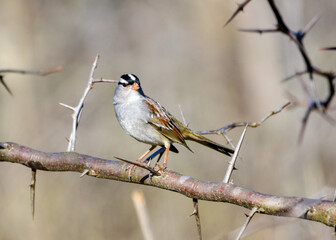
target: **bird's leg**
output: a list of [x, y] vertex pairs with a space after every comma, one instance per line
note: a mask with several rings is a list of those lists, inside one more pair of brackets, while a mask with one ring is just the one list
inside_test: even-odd
[[163, 165], [163, 168], [167, 168], [167, 160], [170, 147], [170, 145], [168, 146], [166, 146], [165, 157]]
[[[137, 159], [138, 164], [139, 163], [143, 160], [142, 159], [146, 157], [146, 155], [147, 155], [157, 146], [153, 145], [146, 151], [146, 152]], [[128, 176], [130, 181], [131, 179], [131, 174], [133, 170], [136, 166], [134, 165], [132, 165], [129, 169]]]
[[143, 163], [146, 163], [148, 167], [151, 163], [151, 160], [158, 155], [159, 155], [158, 160], [157, 158], [157, 162], [159, 161], [165, 150], [165, 147], [161, 147], [161, 148], [157, 150], [157, 151], [152, 154], [147, 158], [144, 161], [143, 159]]
[[146, 151], [146, 152], [137, 159], [137, 162], [141, 162], [143, 159], [144, 158], [157, 146], [153, 145]]

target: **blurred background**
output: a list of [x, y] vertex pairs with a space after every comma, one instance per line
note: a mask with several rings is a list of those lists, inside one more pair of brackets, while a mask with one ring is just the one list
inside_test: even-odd
[[[97, 54], [101, 56], [94, 76], [115, 79], [125, 73], [134, 73], [140, 78], [144, 92], [158, 101], [181, 120], [178, 104], [182, 107], [186, 120], [194, 131], [216, 129], [236, 121], [258, 121], [272, 110], [276, 110], [287, 102], [286, 92], [290, 92], [303, 101], [308, 100], [298, 79], [283, 83], [282, 79], [304, 68], [302, 59], [293, 43], [285, 36], [278, 34], [251, 34], [238, 32], [238, 28], [272, 28], [276, 22], [267, 2], [255, 0], [224, 29], [223, 25], [236, 9], [235, 1], [214, 0], [172, 1], [138, 0], [100, 1], [86, 0], [56, 1], [34, 0], [0, 0], [1, 42], [0, 68], [29, 69], [44, 70], [63, 65], [64, 71], [43, 77], [30, 75], [8, 74], [4, 78], [15, 96], [11, 96], [0, 86], [0, 141], [11, 141], [43, 151], [55, 152], [66, 151], [72, 120], [70, 111], [58, 104], [60, 102], [76, 106], [87, 84], [92, 62]], [[80, 178], [78, 173], [37, 172], [35, 221], [31, 216], [29, 186], [31, 174], [30, 169], [16, 164], [0, 163], [0, 239], [143, 239], [131, 197], [132, 190], [139, 189], [144, 192], [155, 239], [197, 239], [195, 220], [187, 216], [193, 211], [192, 200], [176, 193], [149, 187], [88, 177]], [[256, 129], [248, 129], [233, 178], [235, 184], [265, 193], [284, 196], [319, 197], [332, 198], [336, 177], [334, 173], [336, 168], [335, 128], [316, 113], [311, 114], [302, 144], [297, 144], [304, 107], [281, 112]], [[76, 152], [111, 159], [116, 156], [134, 160], [149, 147], [126, 135], [115, 118], [112, 102], [115, 84], [99, 84], [89, 93], [78, 130]], [[319, 47], [336, 46], [336, 2], [329, 0], [286, 0], [276, 2], [286, 21], [294, 30], [302, 28], [319, 13], [322, 17], [305, 39], [306, 47], [314, 65], [326, 70], [335, 70], [336, 52], [319, 51]], [[221, 181], [226, 171], [228, 158], [212, 150], [193, 143], [188, 143], [194, 153], [179, 145], [180, 153], [169, 155], [169, 168], [186, 175], [205, 180]], [[319, 223], [288, 219], [280, 224], [279, 217], [258, 215], [253, 219], [258, 225], [246, 239], [332, 239], [333, 229]], [[242, 226], [248, 210], [234, 205], [200, 201], [200, 214], [204, 239], [226, 239], [236, 229]], [[326, 81], [317, 77], [316, 83], [320, 96], [325, 96]], [[243, 129], [235, 129], [228, 134], [236, 143]], [[218, 136], [209, 136], [216, 141], [226, 145], [225, 138]], [[330, 111], [331, 116], [336, 117], [334, 112]]]

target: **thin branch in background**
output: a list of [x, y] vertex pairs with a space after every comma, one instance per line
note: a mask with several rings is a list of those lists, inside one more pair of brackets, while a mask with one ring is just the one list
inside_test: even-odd
[[193, 205], [194, 209], [192, 213], [188, 217], [195, 216], [196, 224], [198, 232], [199, 240], [202, 240], [201, 226], [199, 212], [198, 203], [198, 199], [194, 198], [192, 199], [193, 201]]
[[258, 208], [257, 207], [253, 207], [248, 216], [247, 217], [247, 218], [238, 235], [237, 236], [236, 240], [237, 240], [241, 239], [242, 235], [250, 222], [254, 215], [258, 210]]
[[10, 73], [27, 74], [44, 76], [57, 72], [63, 71], [63, 67], [59, 66], [45, 71], [35, 70], [29, 70], [11, 69], [0, 69], [0, 82], [6, 89], [10, 95], [13, 95], [7, 84], [5, 82], [3, 78], [4, 77], [3, 74], [6, 73]]
[[[247, 32], [260, 33], [258, 34], [267, 33], [278, 32], [282, 33], [290, 38], [296, 45], [303, 59], [306, 66], [306, 70], [304, 71], [298, 72], [291, 76], [283, 80], [286, 81], [295, 77], [308, 73], [311, 80], [313, 79], [313, 74], [317, 74], [322, 76], [328, 80], [329, 86], [329, 92], [326, 100], [319, 100], [319, 98], [314, 97], [309, 105], [309, 109], [307, 110], [302, 122], [303, 124], [299, 138], [303, 137], [303, 133], [307, 123], [311, 111], [318, 109], [320, 113], [325, 114], [328, 107], [335, 94], [335, 87], [333, 81], [336, 77], [334, 73], [332, 72], [323, 71], [313, 65], [304, 46], [303, 39], [312, 28], [316, 24], [320, 18], [320, 13], [316, 16], [301, 30], [295, 31], [291, 30], [285, 22], [283, 18], [276, 5], [274, 0], [267, 0], [274, 15], [276, 19], [277, 23], [275, 28], [267, 29], [241, 29], [241, 31]], [[324, 47], [326, 48], [321, 48], [321, 50], [336, 50], [336, 47]], [[329, 120], [331, 118], [327, 116], [325, 119]]]
[[36, 174], [37, 170], [33, 168], [32, 167], [31, 172], [32, 176], [30, 186], [30, 195], [31, 205], [32, 219], [34, 219], [35, 209], [35, 196], [36, 178]]
[[227, 131], [231, 130], [234, 128], [239, 127], [243, 127], [247, 125], [250, 127], [254, 128], [258, 127], [266, 121], [270, 117], [279, 113], [283, 110], [289, 106], [290, 106], [291, 102], [288, 102], [285, 104], [279, 109], [275, 111], [270, 112], [270, 113], [257, 122], [239, 122], [233, 123], [216, 130], [199, 131], [196, 133], [204, 135], [209, 134], [222, 134]]
[[150, 223], [144, 195], [142, 191], [140, 190], [134, 190], [132, 193], [132, 197], [133, 203], [135, 207], [137, 215], [144, 238], [146, 240], [154, 240], [153, 234]]
[[235, 168], [235, 163], [239, 153], [243, 140], [245, 136], [248, 125], [246, 123], [246, 125], [240, 138], [234, 153], [229, 163], [229, 165], [223, 180], [223, 183], [228, 183], [232, 174], [232, 173]]
[[312, 111], [312, 108], [308, 108], [306, 111], [306, 112], [302, 120], [302, 123], [301, 128], [299, 134], [298, 143], [301, 144], [303, 140], [303, 138], [306, 128], [309, 117]]
[[237, 4], [237, 8], [236, 10], [227, 21], [223, 26], [224, 27], [228, 25], [238, 14], [239, 12], [243, 12], [244, 8], [251, 0], [246, 0], [240, 4]]
[[13, 69], [0, 69], [0, 75], [2, 75], [4, 73], [13, 73], [24, 74], [37, 75], [44, 76], [57, 72], [63, 71], [63, 67], [59, 66], [58, 67], [52, 68], [44, 71], [40, 70], [31, 70]]

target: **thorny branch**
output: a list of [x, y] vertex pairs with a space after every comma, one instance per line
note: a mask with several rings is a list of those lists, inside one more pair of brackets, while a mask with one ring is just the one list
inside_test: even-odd
[[279, 109], [275, 111], [272, 111], [260, 120], [256, 122], [238, 122], [227, 125], [219, 129], [215, 130], [198, 131], [197, 133], [200, 134], [204, 135], [211, 134], [221, 134], [225, 133], [225, 132], [237, 127], [243, 127], [247, 125], [249, 127], [255, 128], [258, 127], [270, 117], [279, 113], [284, 109], [291, 105], [291, 102], [288, 102], [285, 104]]
[[[307, 109], [305, 114], [302, 120], [302, 125], [299, 136], [299, 142], [303, 137], [304, 131], [311, 112], [317, 109], [321, 114], [326, 115], [326, 110], [328, 109], [329, 105], [335, 94], [335, 87], [333, 82], [336, 77], [335, 73], [329, 71], [325, 71], [313, 65], [311, 60], [308, 55], [307, 51], [303, 42], [304, 38], [320, 18], [319, 16], [314, 17], [302, 30], [295, 31], [291, 30], [285, 22], [281, 14], [276, 5], [274, 0], [267, 0], [274, 15], [276, 19], [277, 23], [275, 27], [271, 29], [241, 29], [241, 31], [250, 32], [261, 33], [259, 34], [266, 33], [279, 32], [289, 37], [296, 45], [304, 61], [306, 68], [304, 71], [298, 72], [291, 76], [285, 79], [287, 80], [308, 73], [311, 79], [313, 80], [313, 74], [319, 75], [323, 77], [328, 81], [329, 87], [327, 96], [325, 100], [313, 99], [306, 105]], [[325, 47], [320, 50], [336, 50], [336, 47]], [[239, 11], [239, 7], [229, 20], [231, 21], [237, 14]], [[329, 119], [327, 115], [326, 119]]]
[[132, 173], [131, 181], [128, 176], [128, 170], [129, 164], [119, 161], [107, 160], [73, 152], [51, 153], [43, 152], [13, 143], [3, 142], [0, 145], [0, 161], [18, 163], [30, 168], [46, 171], [69, 171], [82, 173], [86, 170], [90, 170], [87, 175], [95, 177], [133, 183], [146, 185], [176, 192], [191, 198], [202, 200], [220, 202], [226, 202], [250, 209], [254, 207], [258, 207], [260, 213], [271, 215], [298, 218], [320, 222], [326, 225], [336, 227], [336, 204], [332, 201], [317, 199], [312, 199], [297, 197], [283, 197], [265, 194], [251, 190], [232, 184], [226, 184], [219, 182], [202, 181], [188, 176], [184, 176], [176, 172], [166, 169], [161, 176], [151, 176], [148, 171], [142, 168], [137, 168]]
[[73, 113], [72, 118], [73, 118], [72, 129], [69, 139], [69, 141], [67, 151], [75, 151], [75, 144], [76, 140], [77, 130], [84, 104], [85, 99], [89, 92], [93, 87], [95, 83], [107, 82], [111, 83], [112, 82], [114, 83], [118, 81], [114, 80], [109, 80], [101, 78], [102, 79], [94, 79], [94, 72], [97, 67], [98, 59], [99, 59], [99, 55], [97, 55], [92, 65], [92, 66], [87, 86], [77, 106], [73, 107], [63, 103], [59, 104], [69, 109], [74, 112]]
[[44, 76], [57, 72], [63, 71], [63, 67], [61, 67], [59, 66], [45, 71], [37, 70], [29, 70], [11, 69], [0, 69], [0, 83], [3, 85], [10, 95], [13, 95], [10, 89], [4, 80], [4, 74], [7, 73], [12, 73], [27, 74]]

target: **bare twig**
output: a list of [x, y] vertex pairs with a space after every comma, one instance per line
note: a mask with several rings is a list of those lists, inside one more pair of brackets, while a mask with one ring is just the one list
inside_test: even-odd
[[36, 70], [29, 70], [11, 69], [0, 69], [0, 82], [6, 89], [10, 95], [13, 95], [7, 84], [5, 82], [3, 78], [3, 74], [6, 73], [11, 73], [28, 74], [44, 76], [53, 73], [63, 71], [63, 67], [59, 67], [61, 66], [44, 71]]
[[138, 218], [143, 235], [145, 240], [154, 240], [153, 234], [150, 223], [147, 209], [146, 204], [145, 198], [143, 192], [140, 190], [134, 190], [132, 193], [132, 197], [133, 203], [135, 207]]
[[241, 136], [234, 153], [229, 163], [229, 165], [223, 180], [223, 183], [228, 183], [233, 171], [235, 168], [235, 163], [239, 153], [241, 146], [242, 143], [245, 136], [248, 125], [246, 123], [246, 125]]
[[0, 69], [0, 74], [7, 73], [13, 73], [26, 74], [37, 75], [44, 76], [57, 72], [63, 71], [63, 67], [59, 66], [59, 67], [52, 68], [44, 71], [38, 70], [31, 70], [13, 69]]
[[128, 173], [129, 164], [118, 161], [107, 160], [80, 154], [73, 152], [49, 153], [39, 151], [13, 143], [3, 142], [0, 145], [0, 162], [2, 161], [22, 164], [27, 167], [45, 171], [70, 171], [82, 173], [86, 169], [90, 170], [87, 175], [95, 177], [146, 185], [168, 190], [182, 194], [190, 198], [201, 200], [221, 202], [226, 202], [250, 209], [257, 207], [263, 210], [263, 214], [299, 218], [313, 221], [317, 221], [329, 226], [336, 227], [336, 203], [328, 200], [302, 198], [300, 197], [283, 197], [265, 194], [251, 190], [232, 184], [225, 184], [221, 182], [212, 182], [199, 180], [188, 176], [184, 176], [168, 169], [165, 169], [160, 176], [149, 176], [148, 171], [142, 168], [136, 168], [132, 173], [131, 181], [129, 180]]
[[101, 78], [99, 79], [93, 79], [92, 81], [92, 85], [96, 83], [118, 83], [118, 80], [113, 80]]
[[237, 240], [241, 239], [242, 235], [247, 227], [249, 223], [253, 217], [254, 215], [258, 210], [258, 208], [257, 207], [253, 207], [248, 216], [247, 217], [247, 218], [238, 235], [236, 239]]
[[198, 199], [194, 198], [192, 199], [193, 201], [193, 205], [194, 209], [192, 213], [188, 217], [195, 216], [196, 224], [198, 232], [199, 239], [202, 240], [201, 226], [199, 212], [198, 203]]
[[99, 55], [96, 55], [96, 57], [92, 65], [87, 86], [85, 89], [83, 94], [77, 106], [73, 107], [63, 103], [59, 103], [60, 105], [65, 107], [73, 111], [72, 119], [73, 118], [72, 126], [72, 130], [70, 135], [69, 140], [67, 151], [73, 151], [75, 150], [75, 146], [77, 131], [78, 126], [81, 116], [82, 111], [84, 106], [84, 103], [85, 99], [89, 92], [93, 87], [95, 83], [103, 83], [101, 82], [110, 83], [116, 83], [119, 81], [115, 80], [111, 80], [102, 78], [98, 79], [94, 79], [94, 73], [98, 63], [99, 57]]
[[291, 104], [292, 103], [288, 102], [279, 109], [271, 112], [263, 118], [257, 122], [239, 122], [233, 123], [216, 130], [199, 131], [196, 133], [205, 135], [208, 134], [221, 134], [234, 128], [239, 127], [243, 127], [247, 125], [250, 127], [254, 128], [258, 127], [269, 118], [274, 115], [280, 113], [280, 112]]
[[74, 151], [75, 149], [76, 134], [81, 115], [83, 109], [84, 103], [84, 101], [89, 91], [92, 87], [92, 84], [94, 72], [97, 66], [98, 58], [99, 60], [99, 55], [97, 55], [92, 65], [92, 66], [87, 87], [86, 88], [83, 95], [80, 100], [77, 106], [76, 107], [72, 107], [63, 103], [59, 104], [73, 111], [72, 119], [73, 117], [72, 130], [69, 139], [69, 141], [67, 151]]
[[31, 170], [32, 176], [30, 186], [30, 193], [31, 207], [32, 215], [32, 219], [34, 219], [35, 209], [35, 195], [36, 179], [36, 169], [32, 168]]

